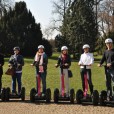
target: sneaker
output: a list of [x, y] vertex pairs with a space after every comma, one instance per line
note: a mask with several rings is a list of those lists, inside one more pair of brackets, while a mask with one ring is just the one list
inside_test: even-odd
[[85, 96], [84, 95], [83, 100], [86, 100], [88, 98]]
[[17, 94], [13, 92], [12, 95], [16, 95]]
[[107, 101], [110, 101], [110, 97], [107, 97]]
[[22, 93], [18, 93], [19, 97], [21, 94]]
[[44, 95], [46, 94], [42, 93], [42, 97], [46, 96]]
[[66, 93], [66, 97], [69, 97], [69, 95], [70, 94]]
[[36, 93], [35, 95], [37, 98], [38, 94], [38, 93]]

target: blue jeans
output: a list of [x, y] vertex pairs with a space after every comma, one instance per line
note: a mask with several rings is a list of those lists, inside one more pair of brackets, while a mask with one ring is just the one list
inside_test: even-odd
[[[45, 95], [46, 91], [46, 78], [47, 72], [46, 71], [42, 73], [37, 74], [41, 76], [40, 77], [42, 81], [42, 91]], [[36, 86], [38, 92], [38, 81], [36, 76]]]
[[21, 79], [22, 73], [15, 73], [14, 77], [13, 75], [12, 78], [12, 92], [15, 93], [16, 93], [16, 81], [17, 79], [18, 87], [18, 93], [22, 92], [21, 91], [21, 88], [22, 84]]

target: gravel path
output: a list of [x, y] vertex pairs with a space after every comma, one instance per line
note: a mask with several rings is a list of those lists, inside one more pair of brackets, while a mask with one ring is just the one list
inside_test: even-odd
[[48, 104], [36, 102], [37, 103], [30, 103], [30, 101], [27, 101], [23, 102], [16, 100], [12, 100], [14, 101], [4, 102], [0, 102], [0, 114], [113, 114], [114, 112], [114, 107], [112, 106], [100, 107], [100, 106], [84, 105], [78, 105], [76, 104], [72, 105], [68, 103], [62, 103], [56, 104], [52, 103]]

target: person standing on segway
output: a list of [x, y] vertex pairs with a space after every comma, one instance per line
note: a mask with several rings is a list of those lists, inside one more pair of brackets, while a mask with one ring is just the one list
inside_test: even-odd
[[85, 71], [87, 74], [87, 78], [90, 90], [92, 96], [93, 90], [93, 86], [91, 76], [92, 75], [91, 71], [91, 67], [94, 62], [94, 58], [92, 53], [89, 52], [90, 46], [87, 44], [83, 45], [83, 47], [84, 52], [81, 56], [78, 64], [80, 67], [80, 71], [82, 82], [82, 87], [84, 92], [85, 90], [85, 78], [84, 80]]
[[2, 81], [3, 69], [4, 61], [4, 57], [0, 52], [0, 92], [1, 94], [2, 85]]
[[[43, 88], [41, 89], [43, 89], [42, 92], [42, 96], [45, 96], [46, 92], [46, 80], [47, 70], [48, 58], [45, 52], [44, 51], [44, 46], [43, 45], [39, 45], [38, 48], [38, 50], [35, 56], [35, 57], [34, 61], [32, 65], [36, 67], [36, 83], [37, 81], [36, 86], [38, 92], [38, 77], [39, 75], [42, 81]], [[38, 96], [38, 93], [35, 95]]]
[[21, 93], [22, 81], [21, 82], [22, 72], [22, 68], [24, 65], [24, 60], [22, 55], [20, 55], [20, 49], [18, 46], [13, 48], [14, 52], [14, 55], [11, 56], [9, 60], [9, 66], [12, 66], [14, 68], [15, 72], [13, 76], [12, 77], [12, 95], [16, 95], [17, 94], [16, 91], [16, 79], [18, 83], [18, 95], [22, 94]]
[[[62, 93], [62, 91], [63, 87], [61, 86], [66, 86], [65, 87], [66, 91], [66, 97], [69, 97], [69, 83], [68, 70], [71, 65], [71, 59], [69, 54], [68, 56], [68, 50], [67, 46], [62, 46], [61, 51], [61, 55], [59, 56], [57, 64], [55, 64], [55, 68], [56, 67], [60, 66], [61, 74], [60, 73], [61, 77], [60, 82], [61, 80], [60, 87], [60, 95], [63, 96]], [[64, 84], [66, 85], [63, 85], [63, 84], [62, 80], [66, 80], [64, 81], [65, 83]], [[63, 76], [64, 79], [62, 79]]]
[[106, 71], [105, 69], [106, 73], [106, 80], [107, 94], [107, 99], [109, 102], [112, 98], [112, 90], [111, 79], [114, 83], [114, 53], [113, 42], [111, 38], [107, 38], [105, 41], [105, 42], [107, 49], [107, 51], [106, 49], [99, 64], [98, 65], [100, 68], [105, 61], [106, 63]]

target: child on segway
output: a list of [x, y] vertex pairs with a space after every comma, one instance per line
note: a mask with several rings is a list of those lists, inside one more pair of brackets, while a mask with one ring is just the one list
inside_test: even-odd
[[[114, 90], [113, 91], [112, 89], [112, 81], [114, 84], [114, 53], [113, 42], [111, 38], [107, 38], [105, 41], [105, 42], [107, 49], [107, 51], [106, 49], [99, 64], [98, 65], [100, 68], [104, 62], [106, 62], [105, 71], [106, 77], [106, 81], [107, 93], [106, 97], [107, 95], [107, 99], [105, 100], [109, 101], [114, 100], [113, 98], [114, 96], [112, 93], [112, 91], [114, 92]], [[103, 94], [103, 91], [100, 93]]]
[[14, 52], [14, 55], [11, 56], [9, 60], [9, 66], [10, 66], [14, 67], [15, 71], [14, 76], [12, 76], [12, 94], [14, 94], [15, 96], [16, 92], [16, 79], [18, 83], [18, 94], [20, 94], [21, 90], [22, 83], [21, 79], [22, 75], [22, 68], [24, 65], [24, 61], [23, 56], [19, 54], [20, 50], [20, 48], [19, 47], [15, 47], [13, 48]]
[[[55, 64], [56, 69], [59, 65], [60, 67], [60, 96], [62, 96], [65, 97], [63, 96], [69, 97], [69, 83], [68, 70], [71, 65], [71, 59], [69, 53], [68, 55], [68, 50], [67, 46], [62, 46], [61, 50], [61, 54], [58, 59], [57, 64]], [[66, 93], [65, 91], [66, 88]]]
[[[88, 89], [88, 85], [89, 84], [90, 92], [92, 96], [93, 90], [93, 86], [91, 76], [92, 72], [91, 74], [91, 67], [94, 62], [93, 54], [89, 52], [90, 46], [87, 44], [83, 45], [83, 47], [84, 52], [81, 56], [78, 64], [80, 67], [80, 72], [82, 81], [83, 95], [85, 99], [88, 97], [87, 94]], [[85, 72], [87, 76], [86, 78], [85, 76]], [[87, 85], [87, 81], [88, 83]], [[88, 80], [85, 80], [86, 79]]]
[[[34, 61], [32, 65], [35, 66], [36, 70], [36, 84], [37, 92], [35, 96], [43, 96], [41, 97], [45, 96], [46, 92], [46, 80], [47, 70], [48, 58], [45, 52], [44, 51], [44, 46], [43, 45], [39, 45], [38, 47], [38, 51], [36, 53]], [[42, 81], [43, 88], [42, 89], [42, 94], [40, 91], [40, 83], [41, 79]]]

